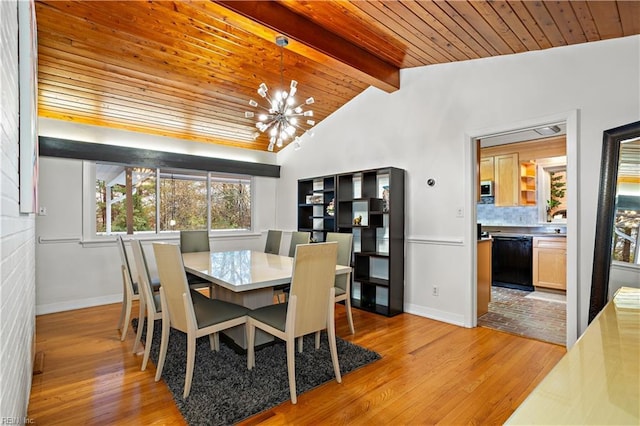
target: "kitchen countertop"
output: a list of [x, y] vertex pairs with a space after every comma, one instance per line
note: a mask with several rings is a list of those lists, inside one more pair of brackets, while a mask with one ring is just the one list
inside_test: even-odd
[[566, 237], [566, 227], [558, 226], [497, 226], [487, 225], [482, 227], [482, 232], [488, 232], [491, 236], [498, 237], [502, 236], [509, 237], [519, 236], [536, 237]]
[[507, 237], [517, 237], [521, 236], [528, 237], [546, 237], [561, 238], [565, 238], [567, 234], [553, 233], [518, 233], [510, 232], [494, 231], [489, 233], [493, 237], [498, 237], [502, 236]]

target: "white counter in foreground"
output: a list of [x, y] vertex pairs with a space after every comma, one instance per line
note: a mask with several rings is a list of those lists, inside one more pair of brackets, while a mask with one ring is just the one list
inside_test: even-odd
[[[550, 424], [613, 425], [640, 424], [640, 308], [619, 308], [611, 300], [593, 321], [571, 350], [567, 353], [505, 423], [519, 425]], [[631, 292], [640, 290], [624, 288]]]

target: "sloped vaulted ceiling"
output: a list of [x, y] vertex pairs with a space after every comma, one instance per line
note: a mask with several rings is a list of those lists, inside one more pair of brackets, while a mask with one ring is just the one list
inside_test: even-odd
[[275, 35], [287, 35], [290, 44], [283, 50], [283, 84], [297, 79], [300, 97], [314, 96], [314, 117], [318, 123], [371, 85], [389, 93], [399, 88], [399, 69], [530, 51], [640, 34], [640, 1], [184, 1], [70, 1], [44, 0], [36, 2], [39, 64], [39, 116], [257, 150], [267, 150], [268, 136], [255, 137], [255, 121], [244, 116], [250, 98], [257, 99], [256, 89], [262, 81], [271, 87], [280, 86], [280, 49], [275, 43]]

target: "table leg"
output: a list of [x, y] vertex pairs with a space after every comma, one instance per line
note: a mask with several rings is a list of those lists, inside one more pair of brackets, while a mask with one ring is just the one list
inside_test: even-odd
[[[234, 292], [216, 285], [216, 296], [218, 299], [234, 303], [253, 309], [268, 305], [273, 304], [273, 288], [267, 288], [241, 292]], [[228, 329], [222, 332], [233, 340], [239, 346], [243, 349], [247, 349], [247, 345], [244, 325]], [[255, 345], [257, 346], [271, 342], [275, 339], [269, 334], [257, 329], [256, 334]]]

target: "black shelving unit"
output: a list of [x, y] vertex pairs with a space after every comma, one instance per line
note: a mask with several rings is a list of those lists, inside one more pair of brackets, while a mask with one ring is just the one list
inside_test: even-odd
[[[336, 232], [336, 211], [337, 211], [335, 199], [335, 176], [323, 176], [314, 178], [299, 180], [298, 185], [298, 230], [303, 231], [310, 232], [312, 241], [321, 242], [325, 241], [326, 232]], [[333, 215], [329, 207], [333, 204]]]
[[[352, 306], [365, 310], [389, 316], [403, 312], [404, 294], [404, 193], [405, 171], [394, 167], [387, 167], [378, 169], [353, 172], [323, 177], [300, 180], [298, 187], [299, 193], [298, 226], [299, 230], [307, 230], [323, 237], [317, 241], [323, 241], [327, 231], [348, 232], [354, 234], [352, 300]], [[329, 220], [325, 214], [314, 215], [313, 203], [306, 203], [308, 195], [317, 196], [323, 194], [325, 200], [330, 196], [335, 198], [335, 214]], [[322, 208], [326, 211], [327, 201], [323, 201]], [[321, 223], [323, 229], [317, 229]]]

